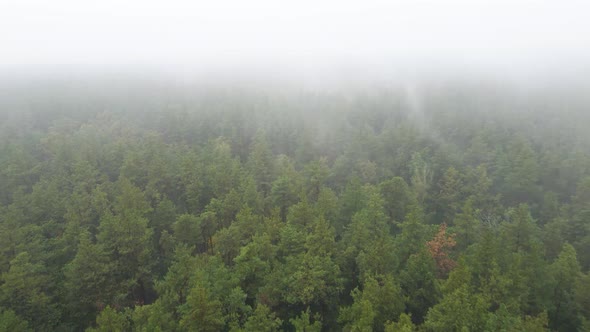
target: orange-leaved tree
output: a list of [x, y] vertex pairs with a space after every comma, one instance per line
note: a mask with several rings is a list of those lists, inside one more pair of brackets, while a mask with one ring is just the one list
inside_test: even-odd
[[437, 266], [439, 277], [444, 277], [456, 266], [456, 262], [449, 257], [449, 251], [457, 244], [454, 238], [454, 234], [448, 235], [446, 232], [447, 225], [444, 223], [441, 224], [437, 233], [432, 240], [426, 243], [429, 252], [435, 261]]

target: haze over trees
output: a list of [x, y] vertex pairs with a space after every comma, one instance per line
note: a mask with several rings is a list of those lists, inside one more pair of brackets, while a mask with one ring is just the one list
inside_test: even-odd
[[579, 85], [502, 86], [490, 81], [424, 81], [414, 85], [393, 83], [313, 89], [288, 84], [266, 87], [183, 85], [165, 81], [140, 82], [95, 79], [89, 81], [3, 82], [0, 103], [0, 331], [531, 331], [590, 331], [590, 101]]

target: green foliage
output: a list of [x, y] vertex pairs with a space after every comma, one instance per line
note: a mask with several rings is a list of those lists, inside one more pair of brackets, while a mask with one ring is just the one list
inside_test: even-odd
[[183, 330], [192, 331], [218, 331], [224, 326], [225, 322], [222, 312], [222, 303], [211, 295], [203, 281], [198, 280], [196, 284], [191, 288], [187, 296], [186, 303], [183, 304], [181, 308], [182, 315], [178, 326]]
[[530, 214], [529, 207], [525, 204], [520, 204], [517, 208], [509, 212], [509, 222], [504, 224], [505, 228], [506, 244], [510, 250], [517, 251], [530, 252], [537, 238], [538, 230], [536, 225]]
[[265, 196], [269, 194], [272, 184], [271, 184], [274, 171], [273, 166], [272, 155], [269, 144], [263, 131], [259, 131], [257, 134], [248, 160], [250, 171], [256, 182], [258, 190]]
[[19, 332], [30, 331], [29, 326], [27, 321], [18, 316], [11, 310], [2, 310], [0, 313], [0, 331], [5, 332]]
[[549, 331], [548, 324], [548, 317], [546, 311], [536, 316], [525, 316], [517, 326], [515, 330], [525, 331], [538, 332], [544, 332]]
[[554, 282], [552, 295], [553, 299], [553, 306], [549, 312], [550, 325], [552, 330], [561, 331], [570, 331], [577, 330], [580, 326], [579, 309], [575, 300], [576, 282], [580, 277], [580, 267], [576, 255], [575, 249], [570, 244], [565, 244], [556, 261], [552, 264], [550, 269]]
[[339, 277], [340, 273], [339, 267], [327, 256], [318, 255], [314, 253], [307, 253], [296, 258], [291, 264], [297, 267], [286, 281], [289, 286], [293, 291], [287, 298], [288, 303], [300, 303], [304, 305], [316, 304], [323, 302], [329, 302], [339, 294], [341, 281]]
[[183, 244], [196, 247], [200, 244], [203, 244], [203, 238], [201, 232], [201, 219], [195, 216], [188, 214], [184, 214], [179, 216], [172, 226], [172, 227], [176, 241]]
[[102, 246], [91, 243], [91, 235], [87, 232], [81, 232], [79, 235], [80, 241], [78, 245], [78, 250], [73, 260], [65, 266], [64, 271], [65, 280], [64, 285], [67, 292], [67, 296], [69, 308], [69, 315], [77, 317], [77, 321], [81, 322], [83, 326], [95, 320], [95, 315], [103, 307], [110, 304], [117, 303], [118, 290], [115, 285], [111, 284], [109, 281], [110, 276], [114, 273], [115, 266]]
[[442, 223], [450, 223], [454, 218], [459, 207], [457, 202], [460, 202], [462, 197], [461, 192], [463, 184], [458, 171], [453, 167], [449, 167], [437, 184], [437, 193], [434, 198], [436, 203], [435, 204], [437, 212], [437, 219]]
[[280, 212], [281, 219], [284, 223], [286, 221], [288, 209], [293, 204], [296, 199], [295, 189], [291, 183], [290, 179], [286, 177], [280, 177], [272, 183], [271, 194], [273, 205], [279, 208]]
[[590, 327], [588, 324], [590, 321], [590, 274], [586, 273], [579, 276], [576, 282], [574, 294], [574, 298], [577, 306], [580, 310], [582, 321], [583, 327]]
[[294, 327], [296, 332], [320, 332], [322, 327], [321, 320], [315, 320], [313, 323], [310, 315], [309, 308], [305, 311], [301, 312], [300, 316], [296, 318], [291, 319], [290, 322]]
[[380, 191], [384, 199], [385, 205], [384, 207], [392, 224], [394, 224], [402, 222], [408, 212], [410, 207], [415, 203], [413, 194], [402, 177], [394, 177], [379, 184]]
[[412, 177], [411, 178], [411, 183], [416, 196], [419, 203], [423, 203], [428, 193], [432, 184], [433, 178], [433, 174], [432, 170], [430, 166], [424, 159], [421, 153], [417, 152], [412, 155], [412, 159], [410, 163]]
[[410, 315], [403, 313], [402, 313], [399, 318], [397, 322], [392, 322], [388, 321], [385, 325], [385, 327], [384, 331], [387, 332], [412, 332], [416, 330], [416, 326], [413, 323]]
[[428, 331], [482, 331], [485, 325], [487, 309], [488, 305], [483, 297], [472, 292], [467, 285], [463, 285], [449, 293], [444, 295], [440, 302], [430, 309], [426, 317], [425, 326]]
[[29, 252], [22, 252], [15, 257], [10, 263], [10, 270], [1, 276], [0, 297], [0, 303], [3, 307], [11, 309], [17, 315], [28, 321], [33, 329], [44, 330], [50, 329], [56, 324], [59, 319], [57, 309], [48, 293], [49, 285], [49, 279], [45, 267], [38, 263], [33, 263]]
[[452, 229], [456, 235], [457, 245], [459, 249], [465, 249], [478, 240], [480, 235], [481, 221], [477, 219], [476, 212], [473, 207], [473, 199], [471, 197], [465, 201], [461, 212], [456, 215], [453, 224]]
[[152, 304], [135, 307], [132, 314], [133, 331], [144, 332], [156, 332], [173, 331], [177, 330], [177, 322], [168, 311], [167, 312], [161, 302], [156, 302]]
[[87, 332], [122, 332], [130, 330], [130, 322], [125, 312], [119, 312], [108, 305], [96, 318], [96, 328], [91, 328], [87, 329]]
[[28, 106], [14, 108], [0, 98], [0, 230], [0, 331], [253, 331], [582, 331], [590, 329], [590, 158], [587, 107], [564, 97], [555, 102], [547, 95], [522, 99], [499, 88], [490, 94], [481, 87], [425, 85], [421, 115], [405, 106], [406, 92], [395, 87], [334, 93], [242, 91], [238, 88], [189, 91], [181, 98], [168, 89], [143, 95], [141, 103], [130, 98], [112, 98], [105, 105], [95, 92], [80, 92], [58, 101], [27, 90]]
[[242, 331], [247, 332], [271, 332], [278, 331], [282, 323], [282, 319], [276, 318], [276, 316], [266, 305], [262, 304], [258, 304], [252, 315], [248, 319], [244, 325]]
[[373, 305], [369, 299], [364, 299], [361, 291], [357, 287], [352, 291], [351, 295], [353, 299], [353, 306], [341, 308], [339, 319], [340, 322], [345, 324], [343, 330], [348, 331], [368, 331], [372, 330], [376, 313]]
[[535, 153], [532, 148], [530, 143], [527, 139], [520, 136], [516, 136], [511, 140], [506, 149], [498, 158], [497, 162], [498, 176], [502, 176], [502, 179], [498, 178], [500, 183], [503, 187], [504, 196], [504, 200], [513, 204], [518, 203], [529, 202], [531, 197], [535, 197], [538, 193], [537, 180], [538, 182], [539, 168]]
[[403, 295], [406, 299], [406, 311], [411, 314], [414, 322], [418, 323], [422, 322], [429, 308], [438, 302], [439, 298], [439, 287], [436, 278], [436, 267], [434, 261], [427, 251], [424, 249], [418, 253], [411, 255], [407, 262], [405, 267], [400, 274], [400, 283]]

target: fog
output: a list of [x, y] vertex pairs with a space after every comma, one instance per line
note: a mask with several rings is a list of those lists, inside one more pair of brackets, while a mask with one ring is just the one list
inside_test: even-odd
[[554, 112], [560, 112], [560, 99], [579, 109], [590, 102], [586, 93], [590, 88], [590, 22], [586, 18], [590, 5], [584, 2], [532, 1], [362, 1], [301, 1], [286, 3], [265, 0], [197, 2], [189, 1], [107, 1], [94, 2], [63, 0], [53, 1], [25, 0], [0, 2], [0, 113], [36, 112], [59, 109], [95, 111], [114, 109], [157, 109], [164, 111], [175, 105], [193, 105], [209, 94], [231, 99], [244, 92], [269, 98], [289, 97], [294, 105], [318, 91], [348, 99], [347, 108], [361, 95], [379, 98], [380, 93], [399, 95], [418, 127], [426, 128], [432, 138], [441, 139], [427, 122], [433, 121], [424, 110], [436, 108], [432, 96], [443, 90], [448, 96], [457, 93], [469, 96], [463, 103], [475, 103], [478, 109], [493, 108], [479, 99], [511, 100], [511, 112], [527, 101], [549, 104]]
[[317, 83], [327, 78], [387, 77], [428, 72], [452, 74], [501, 75], [506, 77], [538, 75], [542, 73], [562, 73], [567, 70], [577, 73], [588, 65], [590, 54], [590, 23], [587, 19], [590, 6], [587, 2], [539, 1], [331, 1], [299, 1], [287, 3], [267, 0], [243, 1], [119, 1], [109, 0], [96, 2], [68, 0], [51, 1], [25, 0], [21, 1], [3, 1], [0, 5], [0, 68], [5, 74], [25, 72], [68, 75], [92, 72], [169, 74], [179, 79], [191, 80], [197, 75], [262, 76], [302, 79]]

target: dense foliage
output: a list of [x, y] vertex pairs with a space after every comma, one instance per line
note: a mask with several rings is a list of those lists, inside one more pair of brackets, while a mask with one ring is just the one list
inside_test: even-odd
[[590, 323], [590, 114], [582, 96], [463, 84], [425, 85], [417, 91], [403, 86], [337, 91], [215, 89], [174, 91], [143, 88], [102, 92], [71, 88], [30, 88], [31, 94], [5, 97], [0, 121], [0, 331], [321, 331], [589, 331]]

